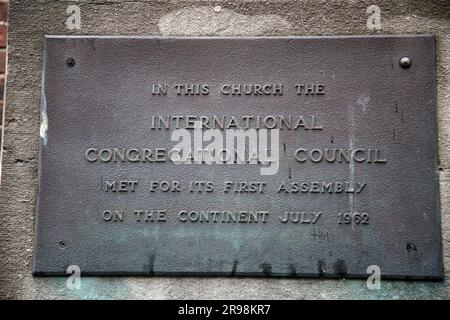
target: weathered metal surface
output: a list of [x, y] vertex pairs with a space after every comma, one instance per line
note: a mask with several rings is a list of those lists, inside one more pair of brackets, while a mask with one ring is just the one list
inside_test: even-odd
[[[228, 275], [366, 277], [368, 266], [378, 266], [385, 277], [428, 279], [442, 277], [437, 162], [435, 68], [434, 38], [430, 36], [239, 38], [53, 37], [46, 37], [41, 112], [41, 143], [39, 175], [39, 197], [33, 270], [35, 275], [65, 275], [68, 266], [75, 265], [86, 275], [134, 274], [139, 275]], [[173, 148], [176, 143], [171, 140], [178, 115], [181, 123], [189, 121], [189, 116], [203, 118], [209, 126], [214, 116], [235, 117], [241, 127], [253, 116], [249, 129], [291, 116], [299, 126], [288, 128], [280, 122], [279, 141], [279, 169], [275, 175], [261, 175], [261, 166], [253, 164], [176, 164], [166, 161], [133, 161], [138, 154], [144, 160], [145, 149]], [[231, 84], [252, 84], [252, 94], [228, 95]], [[170, 117], [171, 129], [153, 128], [152, 117]], [[108, 151], [129, 150], [124, 160], [108, 161]], [[155, 84], [167, 85], [167, 94], [151, 94]], [[144, 221], [145, 210], [153, 210], [155, 221]], [[190, 96], [180, 84], [197, 84]], [[173, 188], [165, 192], [160, 189], [161, 181], [168, 181]], [[201, 182], [202, 192], [190, 186], [194, 181]], [[276, 94], [275, 84], [282, 84], [282, 94]], [[342, 158], [333, 160], [333, 154], [340, 154]], [[311, 94], [305, 95], [305, 88], [311, 88]], [[287, 213], [291, 219], [283, 223]]]

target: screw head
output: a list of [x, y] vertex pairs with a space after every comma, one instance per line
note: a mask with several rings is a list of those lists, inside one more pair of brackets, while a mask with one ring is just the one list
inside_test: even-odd
[[69, 57], [66, 61], [66, 65], [70, 68], [74, 67], [75, 65], [75, 59], [70, 57], [70, 59]]
[[65, 241], [61, 240], [58, 244], [60, 249], [65, 249], [67, 244], [66, 243]]
[[402, 68], [408, 68], [410, 67], [412, 63], [410, 58], [408, 57], [404, 57], [400, 59], [399, 63]]

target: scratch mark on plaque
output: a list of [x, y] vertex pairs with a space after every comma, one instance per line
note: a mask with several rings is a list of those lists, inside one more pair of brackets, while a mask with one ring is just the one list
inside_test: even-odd
[[357, 104], [360, 105], [364, 113], [367, 112], [368, 106], [369, 101], [370, 103], [370, 97], [367, 96], [363, 96], [358, 98]]
[[297, 272], [295, 264], [291, 263], [288, 264], [289, 275], [293, 277], [296, 277], [297, 276]]
[[319, 277], [324, 277], [325, 271], [326, 273], [325, 262], [322, 260], [318, 260], [318, 264], [317, 269], [318, 267], [318, 273]]
[[263, 263], [259, 266], [263, 269], [263, 274], [266, 275], [271, 275], [272, 271], [272, 267], [271, 264], [267, 263]]
[[42, 139], [44, 145], [47, 145], [48, 137], [47, 139], [48, 124], [47, 109], [46, 92], [45, 94], [44, 78], [42, 81], [41, 103], [41, 110], [40, 131], [40, 136]]
[[344, 260], [340, 259], [339, 260], [338, 259], [334, 265], [335, 273], [341, 276], [345, 276], [347, 275], [347, 271], [346, 262]]
[[[353, 106], [350, 106], [349, 115], [350, 119], [349, 124], [350, 122], [349, 141], [349, 150], [353, 150], [354, 132], [355, 128], [354, 110]], [[350, 177], [349, 182], [351, 187], [354, 187], [354, 179], [355, 171], [354, 162], [350, 160], [349, 165], [349, 173]], [[349, 207], [350, 214], [351, 213], [353, 213], [354, 207], [353, 209], [354, 200], [353, 193], [348, 193]], [[352, 223], [352, 227], [353, 229], [353, 225]]]
[[154, 275], [154, 268], [155, 254], [151, 254], [149, 257], [148, 264], [148, 275]]
[[235, 275], [237, 270], [237, 266], [239, 262], [236, 258], [234, 261], [233, 259], [233, 264], [232, 268], [231, 275]]

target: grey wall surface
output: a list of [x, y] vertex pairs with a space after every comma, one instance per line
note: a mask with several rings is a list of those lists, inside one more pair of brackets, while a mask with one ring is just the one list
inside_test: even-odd
[[[192, 0], [185, 1], [103, 0], [56, 1], [52, 0], [17, 0], [10, 3], [5, 123], [0, 198], [0, 298], [19, 299], [82, 299], [111, 298], [162, 299], [176, 298], [273, 299], [379, 299], [450, 298], [450, 124], [450, 0], [437, 0], [361, 1], [356, 0], [334, 1], [309, 0], [299, 1], [267, 0], [212, 1]], [[442, 230], [446, 279], [442, 282], [398, 281], [382, 281], [380, 290], [368, 290], [364, 280], [352, 280], [202, 277], [113, 277], [82, 278], [80, 290], [69, 290], [66, 286], [66, 278], [32, 278], [31, 272], [37, 185], [37, 160], [40, 122], [39, 117], [43, 34], [93, 35], [176, 35], [259, 36], [373, 34], [417, 34], [434, 33], [437, 38], [438, 111]], [[65, 25], [66, 9], [70, 4], [77, 4], [81, 10], [82, 24], [80, 30], [68, 30]], [[367, 6], [377, 4], [381, 8], [382, 30], [371, 31], [366, 26]]]

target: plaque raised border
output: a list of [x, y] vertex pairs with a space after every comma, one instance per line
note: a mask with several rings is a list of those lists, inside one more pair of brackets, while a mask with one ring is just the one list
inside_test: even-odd
[[[433, 36], [338, 36], [316, 37], [206, 38], [46, 36], [42, 88], [39, 167], [39, 188], [33, 275], [65, 275], [69, 266], [78, 266], [83, 275], [210, 275], [316, 277], [367, 277], [371, 266], [379, 269], [382, 277], [404, 279], [441, 279], [443, 270], [440, 225], [436, 113], [435, 40]], [[261, 175], [261, 166], [253, 164], [175, 164], [150, 155], [143, 161], [146, 151], [172, 147], [170, 133], [198, 119], [204, 121], [205, 130], [212, 126], [213, 116], [224, 116], [229, 128], [233, 116], [237, 125], [247, 129], [279, 127], [279, 166], [276, 175]], [[125, 153], [125, 160], [107, 161], [110, 153], [117, 149]], [[169, 191], [161, 187], [163, 180], [170, 184]], [[342, 158], [333, 160], [333, 151]]]

